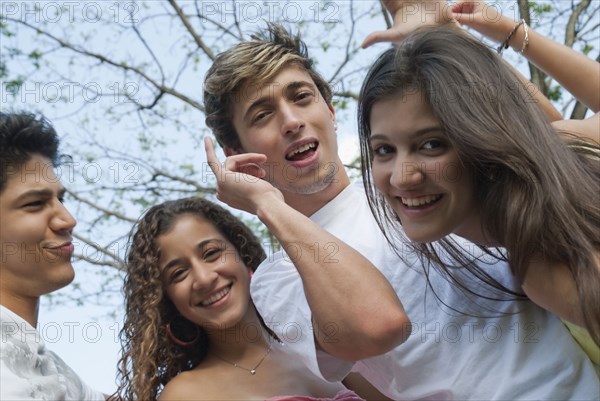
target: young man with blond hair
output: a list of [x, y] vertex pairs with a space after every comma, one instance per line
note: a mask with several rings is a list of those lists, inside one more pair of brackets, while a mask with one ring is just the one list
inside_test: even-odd
[[[516, 399], [596, 399], [600, 385], [591, 365], [558, 319], [529, 302], [485, 302], [451, 284], [434, 269], [424, 269], [410, 251], [398, 257], [386, 241], [372, 215], [362, 190], [351, 185], [337, 152], [335, 115], [330, 87], [313, 68], [303, 43], [280, 27], [272, 25], [266, 31], [220, 54], [207, 74], [204, 95], [208, 126], [212, 128], [228, 159], [220, 165], [208, 140], [207, 149], [208, 161], [216, 176], [218, 198], [231, 206], [255, 214], [280, 240], [284, 249], [267, 259], [258, 269], [251, 282], [252, 297], [263, 319], [314, 373], [332, 381], [345, 378], [354, 383], [364, 379], [349, 372], [358, 372], [391, 399], [497, 400]], [[412, 324], [402, 324], [400, 310], [391, 300], [377, 273], [368, 264], [356, 269], [348, 255], [335, 252], [341, 240], [357, 250], [374, 264], [391, 284]], [[316, 224], [335, 237], [322, 243], [311, 235], [311, 224]], [[402, 7], [393, 8], [394, 21], [402, 21]], [[478, 291], [485, 292], [475, 278], [464, 276]], [[494, 276], [508, 268], [496, 265], [488, 270]], [[386, 40], [388, 33], [369, 37], [371, 41]], [[517, 284], [500, 275], [506, 285], [517, 289]], [[402, 36], [398, 29], [391, 36]], [[468, 310], [468, 314], [454, 312]]]

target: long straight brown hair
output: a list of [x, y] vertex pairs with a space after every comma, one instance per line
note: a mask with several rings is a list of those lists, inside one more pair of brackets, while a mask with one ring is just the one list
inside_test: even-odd
[[[392, 245], [398, 246], [406, 240], [397, 217], [374, 186], [371, 173], [373, 152], [369, 144], [371, 111], [374, 104], [390, 97], [420, 92], [425, 98], [466, 168], [472, 171], [483, 232], [506, 249], [506, 258], [515, 277], [522, 283], [533, 257], [568, 266], [576, 283], [586, 325], [596, 343], [600, 345], [600, 269], [596, 265], [595, 256], [600, 249], [600, 148], [598, 144], [584, 143], [578, 139], [566, 140], [557, 134], [531, 95], [532, 87], [526, 87], [509, 67], [493, 52], [483, 44], [456, 28], [419, 29], [396, 47], [384, 52], [371, 68], [362, 87], [358, 107], [358, 116], [363, 178], [372, 212]], [[497, 289], [516, 295], [491, 278], [450, 236], [432, 244], [413, 244], [437, 268], [441, 268], [458, 286], [465, 286], [452, 274], [457, 266], [467, 268], [480, 279]], [[446, 255], [440, 255], [438, 244]]]

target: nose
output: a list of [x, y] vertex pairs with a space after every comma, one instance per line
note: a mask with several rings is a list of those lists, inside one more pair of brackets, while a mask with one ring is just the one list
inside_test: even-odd
[[283, 135], [294, 135], [300, 132], [305, 125], [296, 108], [289, 104], [286, 103], [281, 106], [280, 111], [282, 118], [281, 131]]
[[414, 187], [422, 183], [425, 176], [423, 173], [423, 166], [418, 162], [409, 158], [404, 158], [398, 157], [395, 163], [390, 179], [390, 184], [396, 188], [407, 189]]
[[69, 212], [66, 208], [64, 204], [58, 200], [56, 200], [56, 206], [55, 204], [56, 211], [52, 217], [50, 225], [53, 231], [58, 232], [64, 232], [70, 234], [77, 223], [73, 216]]
[[211, 269], [197, 261], [192, 261], [192, 275], [193, 281], [192, 286], [193, 290], [209, 290], [213, 288], [215, 284], [218, 277], [218, 273], [215, 270]]

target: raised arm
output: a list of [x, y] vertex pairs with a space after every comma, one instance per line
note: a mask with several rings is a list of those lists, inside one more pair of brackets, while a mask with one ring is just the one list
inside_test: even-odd
[[[554, 79], [575, 97], [596, 113], [600, 110], [600, 64], [564, 45], [543, 36], [528, 27], [528, 44], [522, 53], [526, 58]], [[497, 9], [481, 1], [458, 1], [452, 8], [454, 18], [460, 23], [473, 29], [498, 43], [504, 42], [517, 23], [510, 18], [497, 14]], [[508, 43], [510, 47], [518, 51], [522, 51], [525, 38], [525, 31], [524, 26], [520, 26], [511, 37]]]
[[[209, 164], [217, 179], [217, 198], [230, 206], [256, 215], [269, 229], [280, 242], [302, 278], [304, 289], [316, 329], [330, 327], [331, 323], [337, 324], [338, 342], [320, 341], [327, 336], [315, 334], [318, 345], [325, 351], [336, 358], [353, 361], [384, 353], [405, 341], [409, 333], [407, 329], [409, 321], [401, 303], [390, 284], [377, 268], [358, 252], [285, 203], [282, 193], [261, 178], [266, 172], [259, 166], [267, 160], [264, 155], [250, 153], [230, 156], [222, 166], [216, 157], [211, 140], [206, 137], [205, 144]], [[336, 250], [333, 261], [315, 255], [328, 255], [332, 245]], [[320, 248], [320, 252], [315, 252], [315, 243]]]
[[[384, 42], [399, 43], [409, 34], [416, 29], [426, 26], [437, 26], [450, 23], [459, 26], [452, 11], [468, 12], [479, 19], [486, 20], [481, 25], [487, 24], [490, 18], [487, 14], [483, 16], [485, 2], [470, 2], [452, 6], [448, 4], [446, 0], [423, 0], [419, 1], [401, 0], [380, 0], [393, 17], [393, 26], [388, 30], [374, 32], [367, 36], [362, 45], [365, 48], [375, 43]], [[563, 120], [562, 116], [552, 104], [537, 88], [533, 88], [530, 92], [532, 96], [551, 121]], [[509, 65], [526, 87], [531, 88], [531, 82], [517, 70]], [[500, 41], [504, 40], [514, 25], [513, 23], [504, 37]], [[495, 35], [501, 37], [499, 33]]]

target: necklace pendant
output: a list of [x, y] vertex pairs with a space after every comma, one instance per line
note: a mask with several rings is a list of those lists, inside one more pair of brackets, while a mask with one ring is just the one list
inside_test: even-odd
[[251, 375], [255, 375], [256, 371], [255, 369], [252, 369], [250, 372]]

